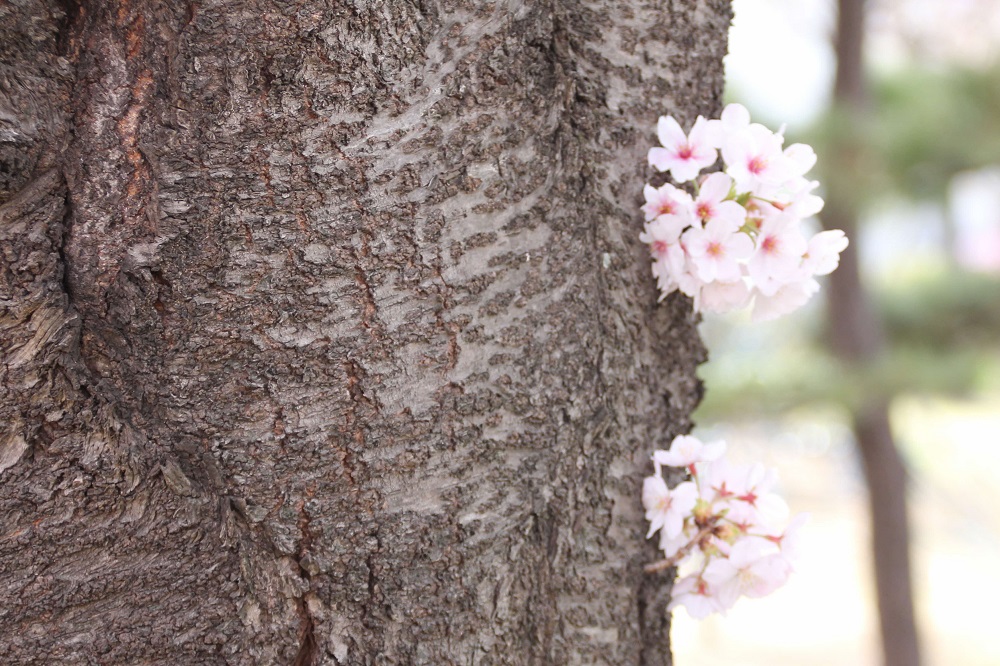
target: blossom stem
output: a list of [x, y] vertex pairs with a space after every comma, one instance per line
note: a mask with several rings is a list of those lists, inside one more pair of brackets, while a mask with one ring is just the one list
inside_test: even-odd
[[671, 557], [644, 566], [645, 573], [655, 573], [673, 567], [687, 556], [696, 544], [700, 543], [702, 539], [711, 534], [718, 519], [714, 519], [699, 531], [692, 540], [680, 549]]

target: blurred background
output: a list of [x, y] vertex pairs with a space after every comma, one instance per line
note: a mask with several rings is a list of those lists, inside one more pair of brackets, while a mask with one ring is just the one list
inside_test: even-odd
[[672, 634], [678, 666], [996, 666], [1000, 660], [994, 604], [1000, 597], [1000, 2], [988, 0], [736, 0], [727, 66], [728, 100], [746, 104], [754, 120], [775, 128], [787, 123], [786, 144], [803, 141], [815, 147], [820, 163], [811, 175], [821, 181], [827, 204], [816, 225], [847, 230], [852, 246], [811, 307], [772, 323], [751, 326], [745, 318], [707, 317], [703, 328], [711, 359], [701, 370], [707, 390], [694, 433], [705, 439], [726, 438], [734, 461], [760, 460], [779, 469], [783, 493], [794, 511], [813, 514], [803, 539], [801, 565], [787, 586], [764, 600], [741, 600], [727, 616], [694, 621], [682, 609], [675, 613]]

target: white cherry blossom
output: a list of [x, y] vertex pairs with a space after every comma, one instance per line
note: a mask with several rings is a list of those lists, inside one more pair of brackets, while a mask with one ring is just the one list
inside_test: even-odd
[[647, 222], [662, 216], [675, 216], [685, 219], [689, 225], [693, 208], [692, 195], [668, 183], [658, 188], [654, 188], [647, 184], [644, 188], [644, 195], [646, 202], [643, 207]]
[[727, 165], [726, 171], [735, 181], [738, 190], [756, 193], [765, 189], [777, 187], [794, 175], [794, 166], [781, 149], [782, 139], [762, 126], [755, 124], [730, 139], [728, 143], [722, 147], [723, 158]]
[[695, 619], [703, 619], [715, 612], [725, 612], [717, 597], [704, 579], [696, 575], [691, 575], [680, 579], [674, 584], [671, 594], [671, 600], [668, 606], [668, 610], [673, 610], [680, 606], [684, 606], [691, 617]]
[[730, 283], [738, 281], [742, 276], [742, 264], [754, 253], [754, 243], [750, 236], [740, 230], [740, 222], [722, 217], [717, 217], [708, 221], [703, 229], [697, 226], [689, 228], [682, 237], [683, 244], [697, 271], [698, 277], [707, 284], [716, 281]]
[[730, 609], [740, 596], [755, 598], [765, 596], [785, 583], [790, 573], [790, 567], [781, 555], [776, 545], [760, 537], [747, 537], [734, 544], [727, 558], [713, 559], [707, 566], [703, 575], [704, 580], [713, 588], [717, 590], [716, 595], [722, 608]]
[[806, 253], [803, 258], [802, 266], [806, 274], [810, 276], [820, 276], [830, 274], [838, 267], [840, 255], [848, 245], [848, 240], [842, 230], [831, 230], [817, 233], [809, 240]]
[[680, 468], [689, 466], [695, 463], [715, 460], [721, 457], [725, 451], [725, 444], [722, 440], [706, 444], [701, 442], [698, 438], [687, 435], [681, 435], [674, 438], [668, 450], [656, 450], [652, 457], [658, 473], [661, 466], [676, 467]]
[[669, 489], [663, 479], [659, 475], [645, 478], [643, 489], [643, 504], [646, 509], [646, 519], [650, 521], [650, 526], [647, 538], [651, 536], [658, 530], [662, 528], [668, 538], [674, 537], [680, 534], [683, 528], [684, 517], [694, 506], [697, 500], [698, 491], [696, 485], [690, 482], [681, 483], [673, 489]]
[[[819, 184], [805, 177], [817, 160], [810, 146], [799, 143], [782, 148], [785, 137], [751, 121], [746, 108], [730, 103], [716, 121], [699, 117], [687, 136], [673, 117], [661, 116], [657, 127], [662, 146], [649, 150], [649, 163], [662, 171], [669, 171], [677, 182], [697, 181], [681, 188], [674, 185], [645, 186], [643, 210], [646, 222], [639, 239], [648, 245], [660, 300], [677, 290], [691, 298], [696, 312], [729, 312], [753, 304], [753, 319], [759, 321], [781, 316], [804, 305], [820, 288], [814, 278], [834, 271], [848, 242], [841, 231], [823, 232], [806, 239], [800, 222], [822, 210], [823, 200], [814, 193]], [[724, 171], [698, 177], [699, 172], [715, 162], [717, 149], [722, 152]]]
[[[777, 480], [776, 471], [760, 464], [732, 465], [723, 456], [725, 442], [704, 443], [691, 435], [676, 437], [668, 451], [656, 450], [652, 456], [657, 473], [644, 481], [643, 502], [650, 525], [649, 537], [660, 529], [659, 547], [666, 559], [646, 567], [648, 572], [676, 566], [689, 573], [676, 583], [670, 608], [685, 606], [694, 617], [703, 617], [713, 612], [725, 612], [740, 596], [757, 597], [767, 594], [784, 584], [792, 571], [796, 544], [807, 515], [799, 515], [788, 522], [788, 506], [773, 490]], [[686, 470], [692, 478], [669, 491], [661, 475], [663, 467]], [[686, 500], [679, 502], [681, 488]], [[687, 509], [676, 511], [682, 505]]]
[[673, 117], [667, 116], [658, 119], [657, 134], [662, 147], [650, 148], [648, 155], [649, 164], [662, 172], [669, 171], [674, 180], [681, 183], [693, 180], [701, 170], [712, 165], [717, 160], [717, 151], [711, 145], [707, 128], [707, 122], [702, 116], [698, 117], [690, 133], [686, 135]]
[[819, 283], [812, 279], [804, 281], [792, 281], [781, 286], [772, 294], [766, 294], [759, 290], [754, 290], [753, 300], [754, 304], [751, 316], [753, 322], [769, 321], [799, 309], [813, 297], [820, 289]]
[[748, 273], [758, 291], [768, 296], [773, 295], [784, 285], [796, 279], [803, 255], [807, 249], [807, 243], [800, 230], [797, 219], [789, 215], [780, 215], [764, 219], [758, 233], [756, 250], [747, 263]]
[[737, 103], [731, 103], [724, 108], [719, 119], [707, 121], [707, 129], [710, 142], [713, 147], [720, 148], [729, 144], [735, 136], [747, 131], [751, 123], [749, 111], [742, 105]]

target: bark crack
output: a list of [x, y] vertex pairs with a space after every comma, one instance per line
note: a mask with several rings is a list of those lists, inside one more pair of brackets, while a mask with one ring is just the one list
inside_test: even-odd
[[298, 606], [299, 613], [302, 618], [302, 624], [299, 635], [300, 646], [293, 662], [293, 666], [314, 666], [318, 653], [318, 645], [315, 638], [315, 626], [306, 601], [304, 597], [299, 599]]
[[[315, 638], [315, 623], [308, 604], [309, 591], [298, 598], [297, 611], [301, 619], [301, 624], [299, 632], [299, 648], [292, 666], [314, 666], [318, 653], [318, 645]], [[310, 527], [311, 519], [306, 505], [315, 494], [315, 485], [306, 489], [305, 497], [299, 505], [299, 528], [301, 535], [298, 550], [295, 556], [295, 560], [301, 575], [311, 587], [311, 575], [304, 561], [308, 556], [313, 537]]]

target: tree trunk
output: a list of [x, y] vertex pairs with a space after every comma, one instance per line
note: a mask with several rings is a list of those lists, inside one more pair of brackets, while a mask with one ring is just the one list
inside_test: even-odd
[[[861, 455], [869, 498], [873, 555], [884, 666], [919, 666], [921, 660], [912, 593], [906, 468], [894, 442], [889, 413], [891, 397], [878, 387], [860, 387], [861, 403], [853, 406], [853, 428]], [[851, 368], [863, 371], [876, 367], [884, 352], [885, 345], [881, 322], [861, 279], [858, 252], [856, 242], [845, 251], [840, 267], [830, 277], [829, 305], [830, 337], [834, 352]], [[836, 43], [837, 69], [834, 91], [834, 103], [853, 127], [863, 126], [868, 97], [863, 58], [865, 0], [838, 0], [839, 13]], [[839, 156], [829, 156], [845, 173], [829, 180], [828, 206], [823, 214], [826, 227], [843, 229], [852, 239], [859, 239], [859, 207], [855, 186], [864, 168], [854, 163], [858, 155], [853, 154], [862, 139], [848, 136]]]
[[657, 551], [644, 539], [640, 487], [652, 448], [687, 430], [701, 389], [694, 370], [705, 355], [686, 299], [659, 304], [638, 234], [646, 151], [659, 113], [686, 119], [718, 112], [730, 7], [724, 0], [622, 1], [211, 0], [177, 4], [160, 0], [23, 0], [0, 3], [0, 340], [4, 361], [0, 369], [0, 651], [6, 664], [668, 664], [668, 579], [641, 573]]

